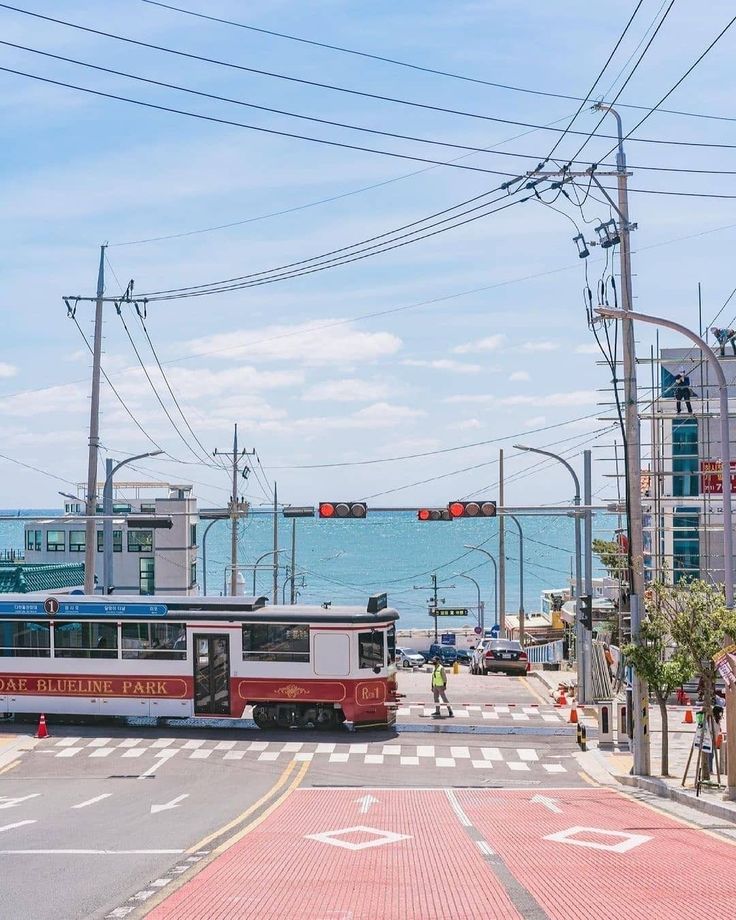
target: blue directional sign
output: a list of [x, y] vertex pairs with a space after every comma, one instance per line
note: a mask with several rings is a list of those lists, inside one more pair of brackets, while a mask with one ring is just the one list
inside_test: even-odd
[[451, 633], [447, 633], [445, 634], [441, 634], [441, 644], [448, 646], [454, 646], [456, 641], [455, 634]]
[[164, 604], [150, 604], [102, 602], [82, 603], [64, 599], [49, 598], [45, 600], [13, 601], [0, 601], [0, 614], [35, 616], [45, 617], [48, 615], [61, 617], [80, 616], [109, 617], [164, 617], [169, 609]]
[[490, 628], [490, 636], [497, 639], [500, 634], [500, 624], [496, 623]]

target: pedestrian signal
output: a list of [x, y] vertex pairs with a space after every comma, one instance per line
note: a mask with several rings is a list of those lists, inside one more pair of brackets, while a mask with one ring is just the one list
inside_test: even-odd
[[588, 630], [592, 629], [592, 595], [581, 595], [580, 600], [580, 618], [583, 628]]
[[472, 500], [470, 501], [456, 501], [449, 503], [448, 510], [452, 518], [469, 517], [496, 517], [496, 501]]
[[320, 518], [365, 518], [367, 513], [367, 507], [365, 503], [359, 502], [320, 502], [318, 514]]
[[417, 512], [417, 519], [421, 521], [437, 521], [439, 520], [446, 521], [453, 520], [448, 509], [440, 508], [420, 508]]

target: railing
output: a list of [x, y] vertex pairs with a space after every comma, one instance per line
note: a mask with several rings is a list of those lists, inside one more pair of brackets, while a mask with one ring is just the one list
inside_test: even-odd
[[542, 645], [525, 647], [530, 662], [536, 664], [561, 662], [563, 659], [563, 640], [557, 640]]
[[0, 551], [0, 562], [20, 562], [24, 560], [24, 550], [4, 549]]

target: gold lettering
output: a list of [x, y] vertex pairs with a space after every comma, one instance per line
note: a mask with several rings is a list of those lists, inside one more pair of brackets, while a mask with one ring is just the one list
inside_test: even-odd
[[146, 695], [155, 695], [156, 689], [156, 681], [146, 681], [146, 689], [145, 691]]
[[19, 690], [22, 692], [27, 690], [27, 678], [20, 678], [19, 681]]
[[44, 678], [38, 678], [36, 682], [36, 687], [38, 692], [43, 693], [47, 692], [47, 680]]
[[139, 695], [143, 695], [145, 691], [144, 690], [143, 683], [139, 681], [136, 681], [133, 688], [133, 693]]
[[157, 695], [164, 696], [168, 695], [167, 692], [167, 688], [166, 681], [161, 680], [157, 682]]
[[124, 680], [122, 683], [122, 690], [123, 694], [127, 694], [131, 692], [132, 686], [132, 681]]
[[106, 694], [110, 694], [114, 692], [113, 689], [113, 685], [111, 680], [106, 680], [102, 682], [103, 688], [102, 692]]
[[92, 683], [92, 692], [97, 694], [101, 693], [103, 688], [104, 682], [100, 680], [94, 680], [90, 683]]

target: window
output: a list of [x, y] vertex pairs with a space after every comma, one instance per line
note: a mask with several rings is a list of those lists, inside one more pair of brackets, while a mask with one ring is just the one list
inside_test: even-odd
[[[122, 552], [122, 530], [113, 530], [113, 552], [118, 553]], [[97, 551], [102, 552], [104, 548], [104, 530], [97, 530]]]
[[389, 663], [395, 662], [396, 656], [396, 635], [395, 626], [391, 625], [386, 633], [388, 652], [388, 659]]
[[118, 658], [117, 625], [108, 623], [88, 622], [70, 622], [68, 623], [56, 623], [54, 629], [54, 657], [63, 658], [71, 657], [88, 658]]
[[65, 532], [62, 530], [49, 530], [46, 535], [47, 543], [47, 551], [52, 552], [64, 552], [65, 548]]
[[384, 663], [384, 637], [383, 633], [376, 630], [372, 630], [369, 632], [363, 632], [358, 634], [359, 651], [359, 669], [365, 669], [372, 668], [376, 666], [383, 667]]
[[190, 546], [193, 547], [197, 545], [197, 524], [190, 524]]
[[50, 624], [46, 622], [15, 621], [0, 623], [0, 657], [50, 657]]
[[128, 530], [127, 535], [127, 547], [129, 552], [151, 552], [153, 548], [153, 530]]
[[678, 497], [697, 497], [699, 492], [698, 422], [696, 418], [688, 417], [683, 419], [675, 419], [672, 423], [672, 452], [673, 458], [672, 495]]
[[681, 580], [696, 579], [700, 577], [699, 512], [697, 508], [675, 507], [673, 517], [673, 579], [676, 584]]
[[32, 551], [34, 550], [38, 551], [42, 550], [42, 531], [38, 529], [30, 529], [26, 531], [26, 550]]
[[128, 513], [132, 512], [132, 506], [128, 503], [113, 503], [113, 514], [119, 514]]
[[243, 660], [305, 662], [309, 661], [309, 626], [300, 624], [284, 625], [260, 624], [251, 623], [242, 625]]
[[195, 561], [190, 564], [190, 587], [196, 584], [197, 580], [197, 565]]
[[156, 660], [185, 659], [187, 654], [185, 625], [181, 623], [125, 623], [122, 627], [122, 655], [123, 659], [142, 658]]
[[155, 503], [141, 503], [140, 508], [140, 512], [144, 514], [156, 514], [156, 507]]
[[155, 575], [154, 560], [151, 556], [139, 559], [139, 590], [141, 595], [153, 595], [155, 591], [154, 577]]
[[86, 534], [84, 530], [71, 530], [69, 533], [69, 552], [85, 552], [86, 538]]

